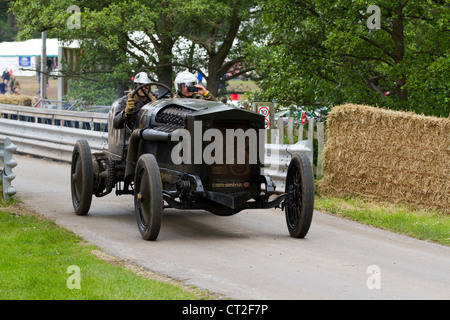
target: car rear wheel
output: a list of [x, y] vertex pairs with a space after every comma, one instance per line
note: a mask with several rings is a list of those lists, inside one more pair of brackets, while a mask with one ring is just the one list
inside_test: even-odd
[[92, 199], [94, 178], [93, 172], [92, 155], [88, 142], [85, 140], [78, 140], [75, 145], [72, 155], [71, 170], [71, 187], [72, 201], [75, 212], [78, 215], [87, 215], [88, 211], [89, 211]]
[[292, 158], [289, 165], [286, 177], [285, 193], [289, 193], [289, 197], [285, 202], [285, 212], [288, 229], [291, 236], [295, 238], [301, 238], [305, 237], [310, 227], [312, 219], [314, 206], [314, 184], [312, 168], [308, 157], [303, 154], [295, 154]]
[[161, 225], [163, 206], [163, 200], [162, 185], [159, 167], [155, 158], [152, 154], [143, 154], [138, 160], [135, 173], [134, 187], [135, 193], [134, 195], [135, 211], [138, 227], [143, 239], [148, 240], [154, 240], [158, 237]]

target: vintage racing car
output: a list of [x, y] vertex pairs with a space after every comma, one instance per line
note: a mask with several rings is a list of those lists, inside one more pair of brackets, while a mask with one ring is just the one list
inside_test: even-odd
[[310, 161], [304, 154], [294, 154], [290, 161], [286, 177], [285, 190], [275, 193], [275, 185], [268, 175], [264, 175], [264, 117], [256, 113], [226, 105], [220, 102], [191, 99], [173, 99], [171, 89], [160, 83], [153, 82], [138, 87], [134, 92], [147, 85], [157, 98], [140, 109], [138, 115], [139, 122], [135, 129], [126, 128], [118, 130], [113, 128], [112, 122], [117, 106], [117, 101], [110, 107], [108, 122], [108, 150], [92, 153], [87, 140], [78, 140], [73, 148], [71, 167], [71, 189], [73, 206], [77, 215], [87, 215], [90, 208], [93, 195], [100, 197], [107, 195], [115, 188], [116, 195], [130, 194], [134, 196], [135, 213], [139, 230], [144, 240], [155, 240], [159, 235], [164, 208], [170, 207], [186, 211], [190, 209], [202, 209], [221, 216], [233, 215], [245, 209], [256, 209], [280, 207], [285, 213], [288, 230], [292, 237], [303, 238], [309, 230], [313, 215], [314, 197], [313, 173]]

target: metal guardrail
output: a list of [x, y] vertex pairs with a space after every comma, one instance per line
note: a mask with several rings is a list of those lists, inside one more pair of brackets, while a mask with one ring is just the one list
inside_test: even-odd
[[[8, 115], [8, 119], [0, 118], [0, 142], [8, 137], [17, 145], [17, 152], [63, 161], [70, 163], [74, 146], [77, 140], [83, 139], [87, 140], [93, 152], [100, 152], [108, 148], [108, 133], [92, 130], [93, 124], [89, 130], [67, 127], [57, 123], [57, 120], [77, 121], [85, 123], [106, 124], [108, 114], [98, 113], [43, 109], [26, 107], [4, 105], [0, 104], [0, 108], [3, 116]], [[265, 162], [264, 173], [269, 175], [275, 183], [278, 191], [284, 190], [286, 175], [289, 163], [294, 153], [303, 153], [307, 155], [312, 163], [313, 151], [311, 140], [304, 140], [294, 144], [265, 144]], [[50, 119], [47, 124], [37, 119]], [[26, 121], [20, 121], [22, 117]], [[13, 115], [15, 120], [10, 119]], [[26, 119], [27, 117], [35, 120]]]
[[293, 154], [298, 153], [302, 153], [307, 155], [311, 163], [313, 163], [313, 146], [311, 140], [303, 140], [295, 144], [265, 144], [264, 174], [268, 174], [275, 184], [278, 192], [283, 192], [285, 188], [285, 183], [288, 167]]
[[93, 112], [102, 113], [108, 113], [110, 106], [108, 105], [96, 105], [86, 106], [80, 100], [72, 101], [51, 100], [49, 99], [40, 99], [33, 104], [31, 108], [36, 108], [56, 110], [79, 111]]
[[93, 152], [98, 152], [107, 148], [107, 133], [89, 130], [85, 130], [45, 124], [38, 124], [29, 122], [4, 119], [0, 119], [0, 140], [4, 140], [8, 136], [17, 146], [17, 152], [38, 156], [46, 157], [52, 159], [70, 162], [73, 149], [77, 140], [84, 139], [88, 141]]
[[63, 110], [61, 109], [68, 110], [72, 110], [76, 105], [80, 104], [80, 101], [62, 101], [58, 100], [42, 99], [37, 100], [32, 106], [34, 108], [43, 108], [54, 109]]
[[24, 121], [33, 123], [48, 124], [60, 126], [107, 132], [107, 124], [108, 114], [106, 113], [73, 111], [41, 108], [36, 108], [3, 104], [0, 103], [0, 117], [6, 119]]

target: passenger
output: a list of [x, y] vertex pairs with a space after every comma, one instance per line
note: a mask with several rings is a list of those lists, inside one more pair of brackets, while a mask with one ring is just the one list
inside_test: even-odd
[[175, 79], [175, 88], [177, 92], [176, 98], [190, 98], [207, 100], [216, 101], [216, 99], [203, 85], [199, 84], [196, 77], [191, 73], [187, 71], [179, 73]]
[[[152, 101], [157, 100], [149, 91], [149, 87], [144, 87], [135, 94], [134, 99], [131, 98], [132, 93], [133, 95], [134, 90], [127, 95], [121, 98], [116, 109], [113, 122], [113, 127], [116, 129], [120, 129], [124, 128], [125, 124], [131, 129], [135, 129], [134, 128], [138, 121], [137, 117], [137, 113], [143, 106]], [[145, 72], [140, 72], [135, 76], [133, 80], [135, 88], [143, 84], [149, 83], [151, 82], [148, 76]], [[150, 97], [151, 101], [148, 100], [143, 91], [145, 90], [149, 97]]]

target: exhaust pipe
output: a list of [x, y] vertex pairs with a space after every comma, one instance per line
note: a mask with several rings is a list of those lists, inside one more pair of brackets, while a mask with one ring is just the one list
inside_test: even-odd
[[172, 133], [164, 132], [152, 129], [135, 129], [132, 133], [129, 142], [126, 161], [125, 176], [125, 182], [130, 183], [133, 177], [136, 165], [138, 152], [139, 142], [141, 139], [152, 142], [161, 141], [170, 141]]

